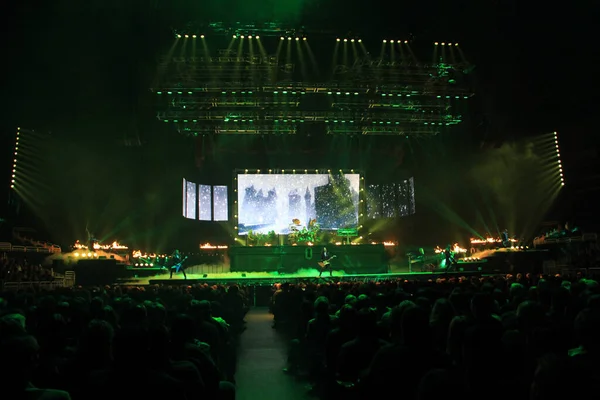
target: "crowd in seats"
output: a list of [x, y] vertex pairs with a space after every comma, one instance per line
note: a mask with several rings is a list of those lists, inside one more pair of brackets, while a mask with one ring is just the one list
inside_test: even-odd
[[51, 267], [45, 267], [38, 263], [29, 262], [25, 257], [18, 258], [5, 256], [0, 258], [0, 282], [28, 282], [51, 281], [53, 278], [53, 273]]
[[37, 292], [32, 289], [0, 293], [0, 375], [3, 379], [2, 398], [87, 399], [128, 398], [188, 400], [197, 399], [235, 399], [235, 385], [236, 343], [244, 328], [244, 318], [248, 308], [245, 290], [235, 286], [218, 286], [196, 285], [173, 287], [107, 287], [88, 290], [81, 288], [62, 288], [51, 291]]
[[542, 400], [594, 395], [599, 390], [600, 357], [600, 285], [595, 280], [517, 275], [498, 278], [444, 279], [423, 282], [394, 280], [377, 282], [329, 283], [302, 285], [284, 284], [277, 287], [272, 299], [275, 328], [292, 338], [286, 372], [310, 380], [313, 393], [324, 398], [362, 399], [399, 397], [405, 399], [427, 400], [456, 396], [467, 398]]

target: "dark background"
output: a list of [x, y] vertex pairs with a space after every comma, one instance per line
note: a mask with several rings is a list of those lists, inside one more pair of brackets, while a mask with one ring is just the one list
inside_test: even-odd
[[[190, 19], [232, 21], [282, 20], [297, 25], [378, 38], [409, 33], [420, 39], [457, 41], [476, 68], [472, 84], [476, 97], [471, 103], [470, 120], [453, 136], [411, 148], [396, 143], [397, 152], [385, 157], [398, 177], [416, 176], [417, 215], [395, 222], [396, 238], [415, 243], [450, 240], [465, 234], [464, 224], [480, 232], [474, 207], [465, 205], [464, 196], [470, 188], [453, 183], [472, 168], [474, 160], [485, 164], [488, 152], [513, 141], [554, 131], [559, 132], [567, 185], [545, 219], [590, 221], [595, 209], [598, 169], [598, 137], [595, 116], [598, 102], [595, 60], [598, 56], [594, 18], [599, 11], [587, 2], [562, 3], [502, 1], [430, 1], [396, 4], [381, 0], [361, 1], [272, 1], [88, 1], [24, 1], [2, 6], [4, 63], [1, 98], [3, 115], [0, 125], [0, 172], [0, 217], [12, 224], [35, 225], [62, 245], [84, 237], [86, 225], [100, 237], [120, 239], [138, 247], [169, 247], [175, 239], [198, 243], [199, 236], [224, 240], [230, 232], [227, 227], [180, 220], [181, 176], [211, 184], [231, 184], [231, 168], [246, 167], [228, 159], [219, 160], [223, 176], [197, 168], [196, 145], [155, 119], [155, 100], [148, 90], [156, 72], [156, 61], [172, 43], [171, 29], [185, 25]], [[9, 202], [10, 165], [17, 125], [53, 136], [47, 146], [55, 161], [44, 172], [53, 190], [44, 194], [43, 211], [15, 213]], [[273, 163], [262, 154], [249, 154], [245, 158], [247, 165]], [[525, 187], [505, 195], [529, 200]], [[497, 224], [513, 224], [500, 216]], [[375, 167], [368, 175], [376, 179]], [[518, 221], [510, 228], [522, 229]], [[439, 207], [447, 210], [441, 219]], [[378, 147], [390, 149], [388, 142]], [[517, 202], [515, 208], [527, 210]]]

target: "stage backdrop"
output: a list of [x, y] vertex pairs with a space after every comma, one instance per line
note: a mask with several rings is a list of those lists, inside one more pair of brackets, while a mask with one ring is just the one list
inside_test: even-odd
[[[231, 272], [271, 272], [278, 271], [284, 273], [293, 273], [302, 269], [318, 269], [321, 248], [310, 246], [279, 246], [261, 247], [242, 246], [231, 248], [229, 253], [231, 258]], [[343, 246], [332, 246], [330, 252], [337, 257], [332, 261], [333, 270], [342, 270], [347, 274], [371, 274], [388, 272], [387, 256], [383, 245], [347, 245]]]

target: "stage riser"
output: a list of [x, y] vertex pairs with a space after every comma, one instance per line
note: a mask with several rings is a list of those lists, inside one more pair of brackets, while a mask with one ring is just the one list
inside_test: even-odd
[[[285, 273], [292, 273], [304, 269], [316, 269], [320, 260], [321, 247], [296, 246], [248, 247], [235, 247], [230, 249], [231, 265], [231, 272], [270, 272], [277, 271]], [[342, 270], [349, 274], [374, 273], [384, 273], [388, 271], [387, 256], [383, 245], [349, 246], [332, 246], [330, 252], [337, 257], [332, 262], [333, 270]]]

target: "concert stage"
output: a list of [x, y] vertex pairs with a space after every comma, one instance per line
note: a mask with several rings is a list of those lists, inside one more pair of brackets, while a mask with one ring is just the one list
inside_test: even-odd
[[[247, 246], [231, 247], [228, 252], [231, 259], [230, 272], [237, 272], [253, 271], [264, 272], [294, 273], [301, 270], [315, 268], [320, 259], [321, 246], [263, 246], [257, 247]], [[384, 245], [380, 244], [372, 245], [371, 244], [360, 245], [328, 246], [332, 255], [336, 256], [332, 263], [334, 269], [344, 271], [348, 274], [381, 274], [389, 271], [388, 258]]]
[[494, 274], [484, 274], [478, 271], [448, 272], [428, 272], [368, 274], [344, 274], [335, 270], [332, 278], [326, 273], [319, 279], [317, 270], [315, 270], [311, 273], [304, 271], [294, 274], [260, 273], [235, 273], [235, 272], [202, 276], [196, 275], [188, 275], [188, 279], [184, 279], [181, 275], [174, 276], [173, 279], [169, 279], [168, 274], [163, 277], [152, 279], [138, 279], [122, 280], [118, 283], [122, 285], [171, 285], [222, 284], [259, 285], [272, 285], [278, 283], [312, 283], [345, 282], [361, 281], [376, 282], [390, 280], [434, 280], [440, 278], [451, 278], [481, 276], [489, 276]]

